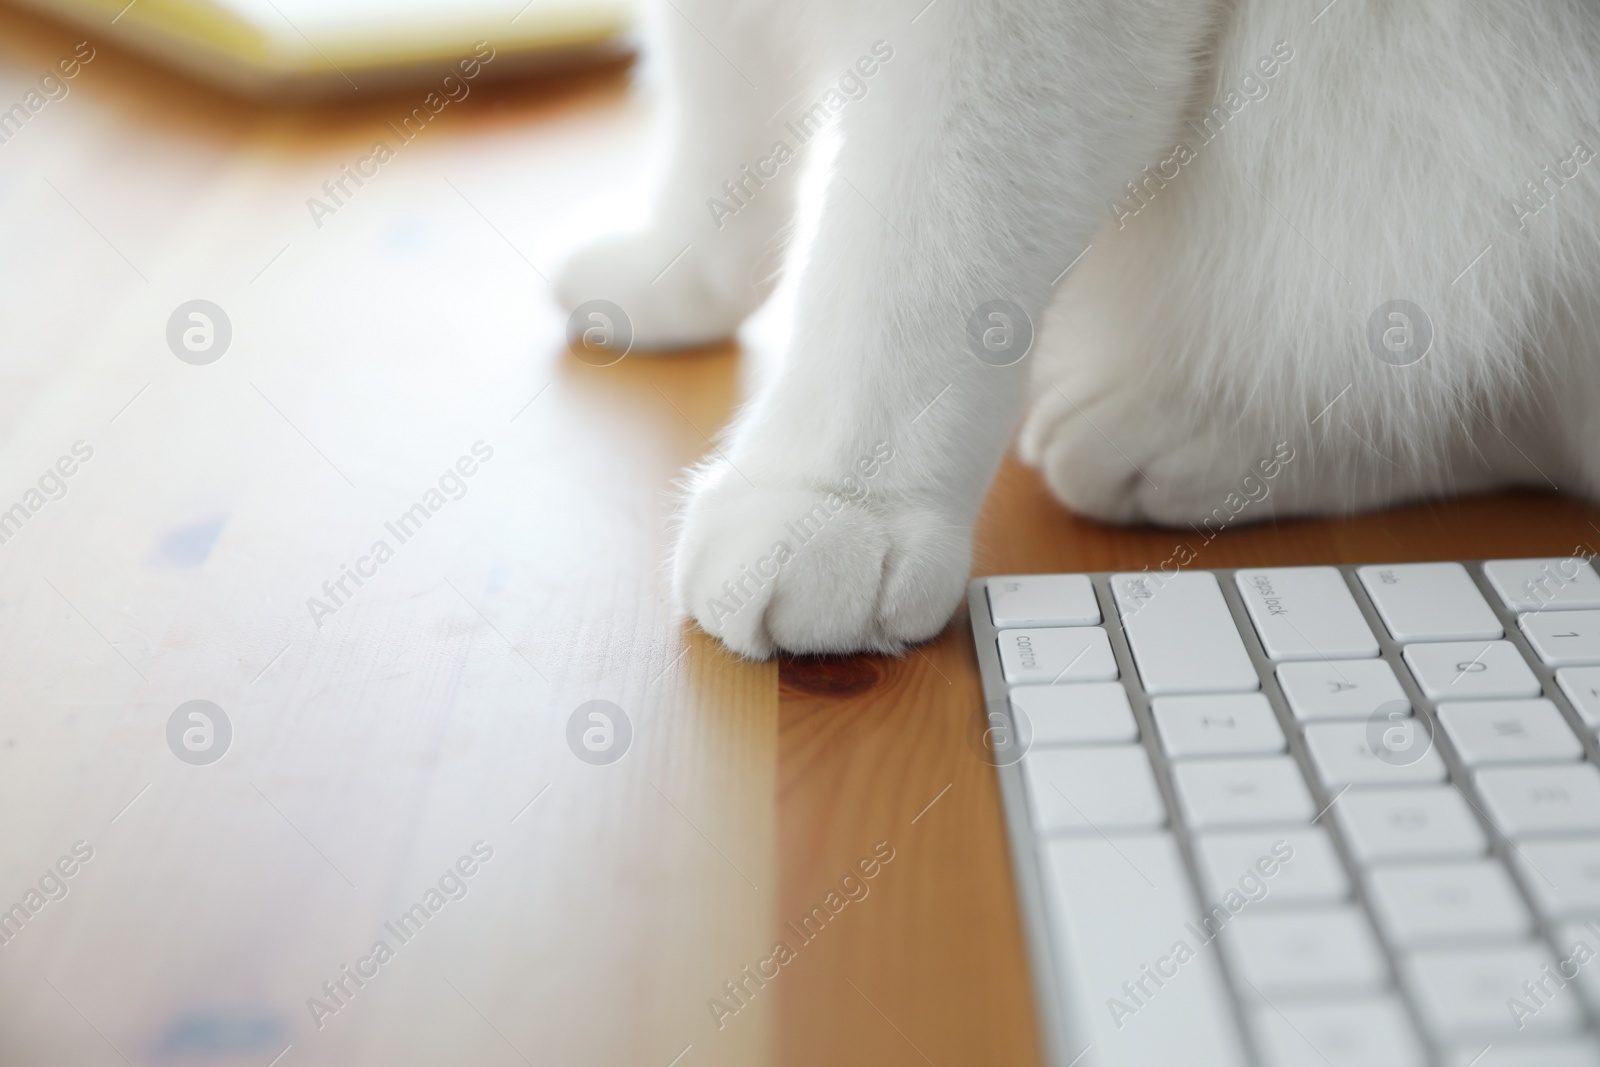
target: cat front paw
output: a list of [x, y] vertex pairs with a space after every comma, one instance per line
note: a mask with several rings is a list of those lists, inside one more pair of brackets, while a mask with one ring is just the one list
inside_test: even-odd
[[689, 347], [730, 337], [762, 297], [735, 264], [722, 262], [708, 237], [697, 242], [655, 230], [610, 234], [572, 252], [559, 267], [554, 282], [555, 297], [567, 312], [588, 301], [602, 299], [618, 305], [631, 321], [634, 347], [647, 350]]
[[836, 490], [799, 487], [779, 489], [753, 487], [724, 462], [707, 470], [689, 503], [674, 561], [674, 589], [680, 607], [733, 651], [760, 660], [779, 652], [804, 653], [895, 652], [940, 633], [960, 603], [970, 569], [971, 531], [927, 506], [878, 501], [847, 479]]

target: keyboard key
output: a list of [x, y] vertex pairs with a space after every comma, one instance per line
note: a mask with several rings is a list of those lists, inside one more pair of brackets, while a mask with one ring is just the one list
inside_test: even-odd
[[1260, 1008], [1252, 1013], [1252, 1026], [1265, 1063], [1271, 1067], [1424, 1067], [1428, 1059], [1402, 1004], [1394, 995], [1318, 1003], [1291, 1003]]
[[[1101, 838], [1097, 835], [1050, 840], [1042, 850], [1046, 899], [1051, 915], [1058, 965], [1068, 970], [1063, 983], [1082, 998], [1071, 1009], [1082, 1025], [1074, 1037], [1093, 1048], [1096, 1067], [1148, 1067], [1153, 1064], [1182, 1064], [1197, 1067], [1243, 1067], [1247, 1062], [1217, 955], [1189, 930], [1200, 918], [1183, 862], [1171, 834], [1158, 833]], [[1174, 957], [1174, 945], [1182, 941], [1192, 954], [1183, 963]]]
[[1022, 760], [1035, 831], [1040, 834], [1059, 832], [1103, 832], [1160, 827], [1166, 823], [1166, 810], [1143, 746], [1128, 745], [1087, 748], [1032, 749]]
[[1402, 958], [1401, 972], [1414, 997], [1426, 1028], [1439, 1040], [1459, 1041], [1466, 1035], [1490, 1041], [1501, 1037], [1555, 1035], [1572, 1032], [1581, 1026], [1578, 996], [1570, 989], [1559, 990], [1530, 1015], [1513, 1014], [1511, 1001], [1526, 1002], [1528, 995], [1522, 983], [1541, 981], [1543, 967], [1556, 964], [1546, 947], [1531, 942], [1507, 947], [1426, 950]]
[[1546, 699], [1443, 704], [1438, 707], [1439, 720], [1466, 764], [1470, 766], [1517, 763], [1574, 761], [1583, 757], [1582, 745], [1554, 704]]
[[1272, 659], [1303, 660], [1376, 657], [1380, 649], [1340, 570], [1327, 566], [1239, 570], [1234, 579], [1267, 655]]
[[1103, 620], [1089, 576], [1080, 574], [990, 577], [986, 584], [992, 622], [997, 629], [1099, 625]]
[[1241, 977], [1267, 998], [1282, 994], [1344, 994], [1380, 991], [1387, 983], [1387, 969], [1376, 939], [1360, 909], [1352, 905], [1281, 912], [1240, 912], [1223, 931], [1223, 942], [1236, 962]]
[[1011, 684], [1028, 683], [1056, 684], [1089, 681], [1111, 681], [1119, 678], [1119, 671], [1105, 631], [1097, 627], [1002, 630], [997, 638], [1006, 681]]
[[1028, 725], [1030, 744], [1037, 746], [1131, 742], [1138, 739], [1139, 731], [1124, 686], [1118, 682], [1017, 686], [1010, 689], [1009, 697], [1012, 708], [1021, 711]]
[[1539, 697], [1542, 693], [1541, 685], [1515, 646], [1507, 641], [1407, 645], [1402, 653], [1424, 694], [1435, 700], [1453, 700]]
[[1164, 750], [1172, 758], [1199, 756], [1269, 754], [1286, 751], [1286, 741], [1267, 698], [1259, 693], [1161, 697], [1152, 701], [1152, 712]]
[[1289, 756], [1242, 759], [1184, 761], [1172, 765], [1173, 782], [1186, 823], [1197, 830], [1218, 827], [1306, 824], [1317, 811], [1297, 765]]
[[1568, 840], [1524, 841], [1511, 855], [1518, 867], [1539, 911], [1550, 918], [1600, 917], [1600, 837]]
[[1330, 904], [1344, 902], [1351, 892], [1348, 878], [1326, 831], [1320, 826], [1295, 826], [1263, 831], [1211, 832], [1196, 837], [1196, 855], [1207, 902], [1221, 901], [1230, 890], [1252, 900], [1252, 908], [1273, 905]]
[[1486, 1047], [1484, 1042], [1458, 1046], [1449, 1052], [1444, 1062], [1447, 1067], [1600, 1067], [1600, 1049], [1591, 1040], [1542, 1041], [1536, 1042], [1508, 1042], [1502, 1040]]
[[1114, 574], [1111, 586], [1143, 686], [1150, 695], [1256, 691], [1260, 682], [1214, 575], [1208, 572], [1183, 572], [1172, 576], [1147, 574]]
[[1561, 610], [1526, 614], [1519, 617], [1519, 626], [1542, 662], [1548, 666], [1600, 665], [1600, 610]]
[[1553, 931], [1553, 938], [1558, 954], [1556, 973], [1563, 976], [1572, 975], [1576, 970], [1578, 990], [1592, 1008], [1600, 1006], [1600, 970], [1593, 966], [1596, 956], [1600, 954], [1600, 924], [1591, 919], [1580, 923], [1568, 923]]
[[1524, 941], [1533, 935], [1533, 919], [1505, 870], [1497, 862], [1479, 861], [1377, 867], [1368, 874], [1368, 896], [1379, 926], [1389, 942], [1404, 949], [1442, 943], [1469, 944], [1476, 942]]
[[1397, 642], [1497, 639], [1504, 635], [1501, 624], [1462, 564], [1448, 562], [1361, 567], [1357, 573], [1383, 621]]
[[1558, 685], [1590, 729], [1600, 728], [1600, 667], [1574, 667], [1561, 669], [1556, 672]]
[[[1444, 761], [1432, 744], [1424, 721], [1411, 716], [1402, 716], [1392, 723], [1386, 719], [1374, 724], [1359, 722], [1333, 722], [1312, 724], [1305, 727], [1304, 736], [1314, 766], [1322, 783], [1332, 792], [1346, 786], [1427, 784], [1445, 781], [1447, 773]], [[1376, 755], [1370, 744], [1375, 736], [1380, 750]]]
[[1472, 858], [1487, 852], [1487, 837], [1461, 794], [1450, 786], [1386, 790], [1353, 790], [1340, 796], [1331, 809], [1356, 860], [1363, 864], [1395, 859]]
[[1585, 559], [1575, 557], [1488, 561], [1483, 568], [1486, 576], [1507, 607], [1516, 612], [1538, 611], [1546, 608], [1569, 609], [1600, 609], [1600, 578]]
[[1286, 663], [1278, 667], [1276, 673], [1280, 687], [1297, 719], [1301, 721], [1332, 719], [1367, 719], [1381, 707], [1389, 705], [1410, 707], [1409, 700], [1388, 663], [1380, 659]]
[[1491, 820], [1502, 833], [1512, 838], [1541, 835], [1553, 835], [1600, 832], [1600, 771], [1591, 763], [1506, 768], [1492, 768], [1477, 772], [1476, 781]]

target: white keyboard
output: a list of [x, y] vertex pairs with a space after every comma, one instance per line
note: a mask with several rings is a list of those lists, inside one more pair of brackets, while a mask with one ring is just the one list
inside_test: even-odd
[[999, 769], [1049, 1061], [1054, 1067], [1600, 1067], [1600, 576], [1584, 558], [993, 578], [973, 581], [968, 598], [988, 707], [976, 750]]

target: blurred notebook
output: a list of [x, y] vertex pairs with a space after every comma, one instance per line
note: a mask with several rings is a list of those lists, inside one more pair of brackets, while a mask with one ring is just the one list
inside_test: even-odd
[[477, 44], [486, 41], [494, 58], [480, 72], [491, 77], [573, 65], [622, 54], [631, 50], [632, 0], [131, 0], [12, 0], [79, 28], [95, 41], [109, 39], [208, 82], [257, 98], [332, 97], [429, 83], [460, 63], [489, 54]]

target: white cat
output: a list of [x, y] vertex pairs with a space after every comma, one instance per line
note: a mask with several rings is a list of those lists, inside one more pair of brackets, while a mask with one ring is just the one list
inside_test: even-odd
[[1019, 448], [1068, 507], [1102, 519], [1196, 525], [1367, 508], [1425, 495], [1515, 483], [1600, 494], [1600, 6], [1584, 0], [922, 0], [873, 5], [834, 0], [669, 0], [654, 15], [671, 104], [670, 149], [648, 229], [606, 238], [574, 254], [556, 286], [568, 306], [603, 297], [627, 311], [640, 347], [675, 347], [728, 336], [767, 295], [772, 252], [790, 229], [806, 155], [836, 137], [811, 231], [788, 252], [795, 322], [782, 367], [764, 383], [693, 481], [674, 565], [681, 606], [738, 653], [892, 651], [940, 632], [963, 596], [975, 516], [1031, 392]]

